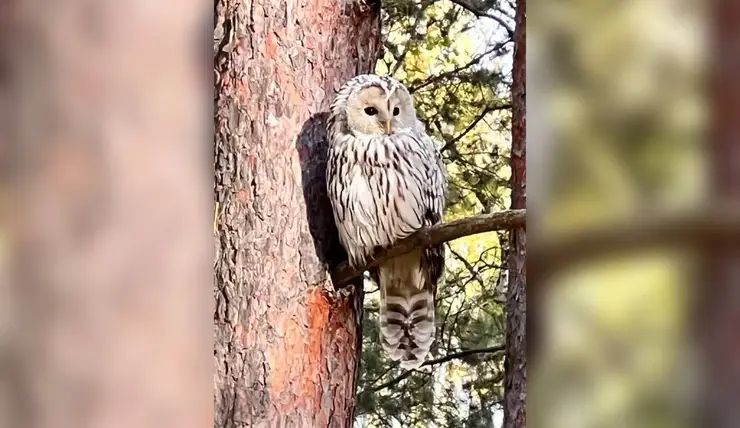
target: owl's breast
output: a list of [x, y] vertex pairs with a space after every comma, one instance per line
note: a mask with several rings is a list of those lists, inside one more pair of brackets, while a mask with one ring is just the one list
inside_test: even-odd
[[399, 239], [406, 237], [422, 226], [421, 221], [422, 204], [421, 199], [421, 184], [409, 174], [397, 169], [356, 165], [352, 170], [349, 178], [350, 200], [352, 201], [351, 210], [357, 235], [363, 237], [363, 242], [372, 247], [389, 245]]
[[354, 219], [358, 226], [371, 227], [376, 227], [378, 223], [377, 207], [376, 202], [377, 189], [372, 188], [371, 178], [363, 169], [361, 165], [356, 164], [351, 170], [348, 179], [349, 194], [352, 210], [354, 213]]
[[329, 159], [334, 166], [330, 168], [328, 180], [341, 240], [351, 254], [371, 254], [375, 247], [387, 247], [422, 227], [428, 204], [425, 196], [430, 185], [426, 172], [424, 159], [414, 147], [403, 147], [409, 144], [406, 140], [394, 138], [354, 140], [333, 152]]

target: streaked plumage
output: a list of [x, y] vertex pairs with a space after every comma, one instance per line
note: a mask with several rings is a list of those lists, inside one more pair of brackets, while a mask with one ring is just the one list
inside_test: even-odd
[[[447, 177], [439, 152], [416, 115], [411, 95], [401, 83], [392, 78], [373, 75], [360, 75], [347, 82], [340, 90], [331, 106], [328, 128], [330, 142], [327, 173], [328, 191], [341, 241], [353, 266], [361, 266], [377, 247], [387, 247], [419, 229], [442, 221], [447, 189]], [[428, 353], [435, 336], [434, 315], [434, 301], [437, 285], [444, 268], [444, 247], [420, 249], [381, 264], [372, 274], [379, 284], [381, 292], [380, 310], [381, 344], [390, 357], [407, 369], [420, 367]]]

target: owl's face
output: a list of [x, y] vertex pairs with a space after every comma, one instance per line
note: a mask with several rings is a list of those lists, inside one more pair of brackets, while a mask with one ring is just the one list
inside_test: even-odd
[[391, 89], [373, 85], [360, 89], [348, 98], [346, 108], [347, 123], [352, 132], [374, 135], [379, 135], [383, 134], [390, 135], [401, 130], [414, 128], [416, 117], [411, 96], [403, 87], [397, 86]]

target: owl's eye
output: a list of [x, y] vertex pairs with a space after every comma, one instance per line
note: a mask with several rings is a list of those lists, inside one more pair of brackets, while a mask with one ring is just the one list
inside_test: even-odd
[[394, 116], [398, 116], [400, 113], [400, 109], [397, 107], [396, 106], [393, 110], [393, 114]]
[[377, 114], [378, 112], [376, 108], [372, 107], [368, 107], [364, 109], [364, 112], [368, 115], [373, 116]]

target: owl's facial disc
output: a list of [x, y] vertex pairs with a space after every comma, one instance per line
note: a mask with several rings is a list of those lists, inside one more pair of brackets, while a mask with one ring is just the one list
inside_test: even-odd
[[371, 86], [361, 90], [353, 97], [348, 100], [347, 109], [347, 119], [351, 130], [365, 134], [377, 135], [382, 134], [389, 135], [414, 123], [408, 119], [409, 106], [404, 102], [404, 92], [396, 90], [389, 92], [379, 86]]
[[374, 99], [364, 110], [365, 114], [372, 117], [376, 117], [378, 122], [378, 127], [385, 135], [390, 135], [399, 127], [400, 123], [397, 119], [401, 112], [401, 108], [400, 103], [394, 92], [380, 99]]

